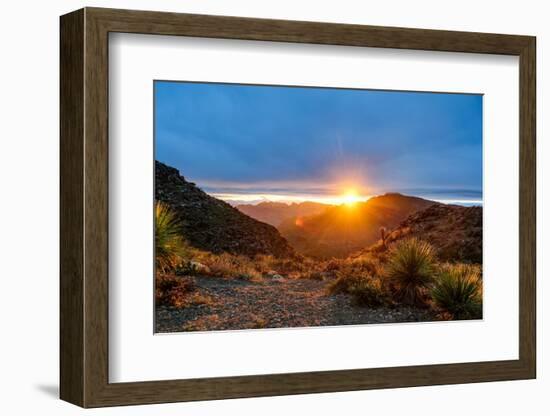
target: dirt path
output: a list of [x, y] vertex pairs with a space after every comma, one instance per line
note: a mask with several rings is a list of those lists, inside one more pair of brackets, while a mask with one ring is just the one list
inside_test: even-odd
[[327, 282], [303, 279], [299, 280], [287, 279], [276, 280], [266, 279], [261, 282], [251, 282], [239, 280], [231, 280], [208, 277], [195, 277], [197, 291], [191, 295], [191, 305], [180, 309], [162, 306], [156, 310], [156, 332], [169, 332], [291, 327], [326, 326], [356, 324], [426, 321], [431, 318], [428, 312], [408, 307], [390, 308], [367, 308], [354, 305], [350, 297], [346, 295], [326, 295], [325, 289]]

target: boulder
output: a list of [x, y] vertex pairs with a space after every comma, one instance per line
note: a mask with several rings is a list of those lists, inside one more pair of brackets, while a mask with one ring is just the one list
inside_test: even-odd
[[189, 264], [190, 266], [195, 272], [200, 273], [209, 274], [211, 271], [209, 267], [199, 262], [193, 261], [192, 260]]

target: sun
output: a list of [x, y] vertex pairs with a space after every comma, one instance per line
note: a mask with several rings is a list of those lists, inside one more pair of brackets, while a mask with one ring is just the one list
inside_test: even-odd
[[340, 198], [343, 204], [350, 207], [354, 205], [362, 199], [355, 189], [349, 189], [345, 191], [345, 192]]

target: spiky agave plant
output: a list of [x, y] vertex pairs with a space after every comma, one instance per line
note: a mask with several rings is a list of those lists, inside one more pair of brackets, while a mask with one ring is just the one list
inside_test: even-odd
[[155, 205], [155, 251], [156, 267], [158, 272], [164, 273], [177, 267], [188, 256], [189, 250], [188, 246], [181, 234], [180, 223], [169, 206], [161, 201], [157, 201]]
[[432, 246], [428, 243], [415, 238], [409, 238], [398, 242], [390, 250], [388, 261], [385, 268], [385, 275], [389, 282], [394, 288], [395, 292], [394, 295], [397, 301], [410, 305], [421, 306], [425, 304], [424, 299], [424, 293], [434, 281], [435, 267], [435, 255]]
[[465, 319], [479, 319], [482, 315], [482, 280], [480, 276], [480, 270], [477, 266], [462, 264], [450, 264], [442, 266], [435, 284], [431, 291], [431, 295], [436, 305], [450, 313], [454, 319], [460, 320]]

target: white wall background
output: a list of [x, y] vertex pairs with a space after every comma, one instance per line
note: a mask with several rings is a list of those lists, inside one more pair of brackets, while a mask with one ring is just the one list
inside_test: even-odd
[[0, 409], [3, 414], [46, 414], [65, 415], [80, 414], [81, 409], [58, 400], [58, 177], [59, 171], [58, 122], [59, 54], [58, 16], [83, 6], [96, 6], [303, 20], [537, 35], [538, 40], [538, 249], [539, 375], [538, 380], [312, 395], [92, 410], [87, 414], [118, 415], [160, 415], [164, 414], [197, 415], [270, 415], [311, 413], [316, 415], [382, 413], [392, 415], [461, 415], [486, 414], [513, 415], [519, 414], [546, 415], [550, 409], [550, 362], [544, 356], [550, 330], [542, 331], [549, 313], [543, 302], [550, 299], [550, 286], [543, 281], [550, 264], [543, 251], [550, 236], [550, 227], [541, 214], [550, 209], [549, 192], [544, 190], [550, 170], [542, 165], [550, 163], [550, 146], [544, 140], [545, 102], [550, 99], [550, 78], [544, 75], [550, 71], [550, 29], [545, 2], [533, 0], [514, 1], [494, 0], [483, 1], [389, 0], [382, 2], [353, 1], [241, 0], [159, 0], [83, 1], [53, 0], [46, 2], [20, 0], [3, 4], [0, 20], [2, 61], [0, 65], [0, 180], [2, 195], [0, 207], [0, 281], [2, 297], [0, 308], [2, 339], [0, 346]]

